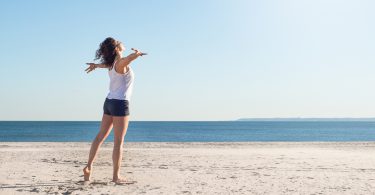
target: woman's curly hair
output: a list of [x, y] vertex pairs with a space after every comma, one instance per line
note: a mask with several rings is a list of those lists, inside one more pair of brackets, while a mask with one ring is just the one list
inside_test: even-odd
[[115, 38], [109, 37], [108, 37], [100, 44], [99, 48], [96, 52], [95, 59], [93, 60], [98, 60], [98, 58], [101, 62], [102, 63], [106, 65], [110, 68], [112, 67], [115, 59], [117, 55], [116, 51], [116, 47], [117, 47], [119, 42], [114, 39]]

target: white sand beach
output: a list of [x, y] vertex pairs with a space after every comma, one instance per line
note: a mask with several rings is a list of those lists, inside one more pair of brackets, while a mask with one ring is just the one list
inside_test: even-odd
[[138, 183], [128, 185], [116, 185], [111, 182], [112, 170], [112, 143], [105, 143], [101, 149], [95, 164], [91, 184], [83, 184], [82, 170], [87, 160], [90, 143], [31, 143], [9, 143], [1, 142], [0, 147], [0, 194], [66, 194], [341, 194], [375, 194], [375, 142], [278, 142], [268, 143], [262, 142], [226, 143], [125, 143], [124, 150], [124, 157], [121, 171], [122, 175]]

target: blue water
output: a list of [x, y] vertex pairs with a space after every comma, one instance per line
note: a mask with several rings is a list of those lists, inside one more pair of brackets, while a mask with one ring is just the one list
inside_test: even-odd
[[[300, 142], [305, 141], [375, 141], [375, 122], [353, 121], [338, 121], [334, 122], [326, 121], [322, 122], [302, 121], [236, 121], [210, 122], [160, 122], [131, 121], [125, 140], [131, 142], [234, 142], [257, 141], [296, 141]], [[73, 122], [69, 121], [63, 122], [37, 121], [33, 122], [27, 121], [0, 121], [0, 142], [87, 142], [91, 142], [99, 130], [100, 122]], [[106, 141], [113, 141], [112, 132]]]

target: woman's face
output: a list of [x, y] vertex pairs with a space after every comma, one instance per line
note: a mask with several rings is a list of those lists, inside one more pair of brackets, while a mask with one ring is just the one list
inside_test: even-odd
[[120, 42], [118, 41], [117, 45], [117, 49], [120, 53], [121, 52], [125, 51], [125, 49], [124, 45]]

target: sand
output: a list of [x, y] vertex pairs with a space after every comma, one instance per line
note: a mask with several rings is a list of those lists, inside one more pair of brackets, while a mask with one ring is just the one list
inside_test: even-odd
[[215, 143], [126, 143], [124, 147], [124, 155], [121, 173], [129, 179], [138, 181], [134, 184], [124, 185], [116, 185], [111, 181], [112, 171], [112, 162], [111, 158], [112, 142], [104, 144], [94, 165], [93, 180], [89, 185], [83, 182], [82, 170], [87, 160], [90, 143], [43, 143], [39, 142], [23, 143], [10, 143], [0, 142], [0, 194], [66, 194], [341, 194], [375, 194], [375, 142], [277, 142]]

